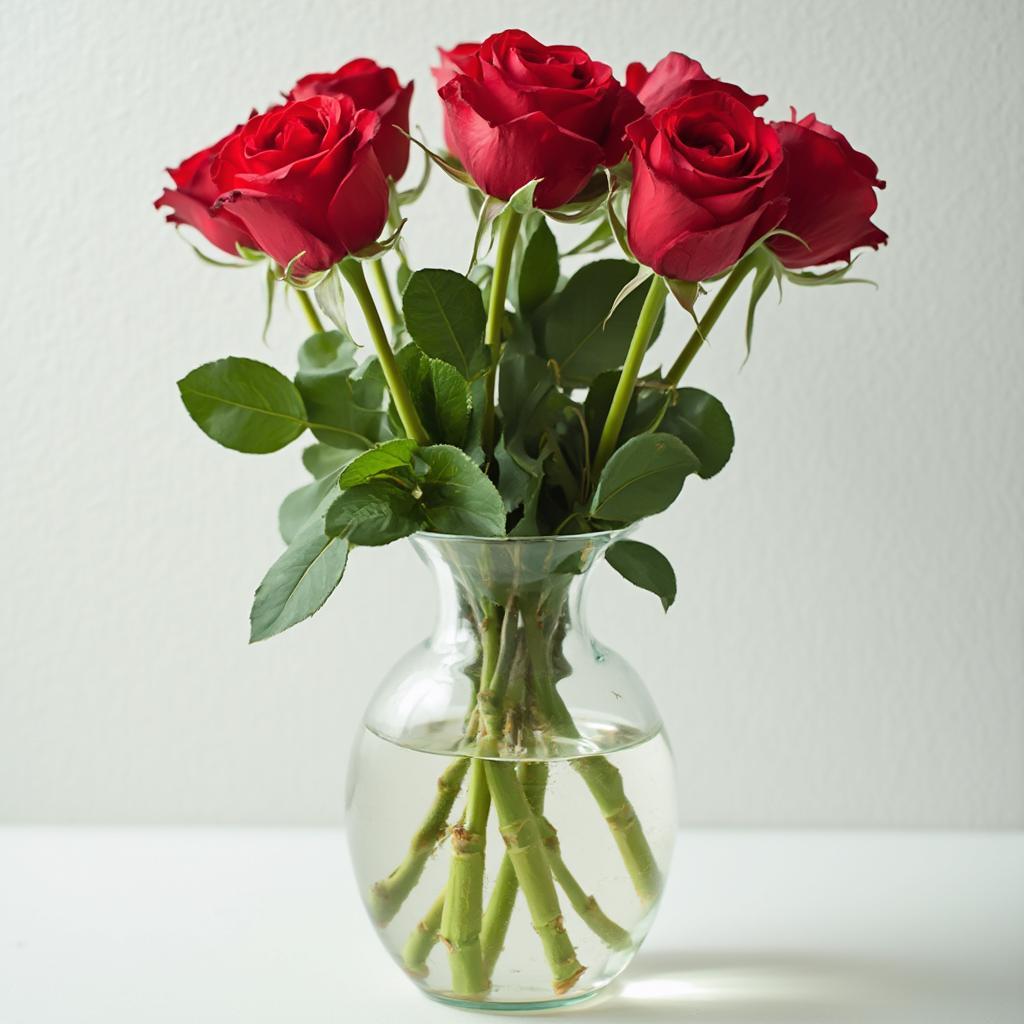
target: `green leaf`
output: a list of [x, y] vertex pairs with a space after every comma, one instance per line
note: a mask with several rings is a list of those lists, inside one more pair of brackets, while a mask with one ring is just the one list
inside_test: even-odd
[[559, 259], [557, 243], [545, 219], [540, 216], [533, 230], [528, 236], [519, 267], [516, 288], [516, 307], [521, 315], [528, 315], [535, 310], [554, 292], [559, 280]]
[[378, 479], [347, 489], [332, 503], [327, 512], [325, 529], [329, 535], [344, 537], [349, 543], [365, 546], [380, 546], [409, 535], [423, 527], [423, 513], [411, 492], [389, 481]]
[[383, 407], [384, 387], [382, 380], [368, 374], [356, 378], [349, 370], [329, 371], [300, 371], [296, 378], [296, 383], [307, 411], [311, 430], [318, 440], [334, 447], [345, 449], [368, 449], [391, 435], [386, 412]]
[[248, 358], [228, 357], [196, 368], [178, 382], [181, 398], [193, 420], [211, 438], [228, 448], [249, 453], [269, 453], [284, 447], [299, 436], [307, 427], [307, 411], [299, 391], [285, 376], [271, 366]]
[[419, 456], [427, 465], [426, 472], [419, 478], [425, 520], [434, 532], [493, 537], [503, 536], [505, 532], [505, 512], [501, 496], [493, 484], [477, 465], [460, 449], [446, 445], [434, 445], [420, 449]]
[[364, 449], [361, 447], [350, 449], [337, 448], [321, 443], [316, 443], [303, 449], [302, 462], [307, 471], [316, 479], [321, 479], [336, 473]]
[[354, 487], [391, 471], [410, 467], [417, 447], [415, 440], [404, 438], [396, 438], [382, 443], [374, 448], [359, 455], [344, 468], [339, 477], [338, 484], [343, 489]]
[[666, 612], [676, 599], [677, 586], [675, 573], [668, 559], [652, 546], [632, 540], [620, 540], [611, 545], [606, 551], [606, 560], [621, 576], [638, 587], [649, 591], [659, 597]]
[[479, 288], [464, 276], [453, 271], [440, 269], [427, 269], [414, 272], [403, 292], [402, 301], [405, 324], [414, 341], [428, 356], [448, 362], [467, 378], [486, 367], [487, 360], [483, 340], [486, 316]]
[[278, 516], [279, 531], [285, 543], [289, 545], [312, 517], [316, 516], [322, 521], [328, 505], [327, 499], [336, 496], [338, 475], [337, 471], [331, 475], [318, 479], [295, 490], [288, 494], [279, 507]]
[[514, 457], [506, 446], [504, 439], [500, 439], [495, 448], [494, 457], [498, 467], [498, 491], [502, 498], [506, 511], [511, 512], [525, 503], [531, 491], [532, 480], [540, 476], [539, 468], [534, 472], [524, 466], [521, 460]]
[[722, 403], [715, 397], [701, 390], [692, 388], [682, 388], [675, 392], [673, 404], [667, 407], [659, 429], [680, 439], [693, 453], [700, 462], [699, 475], [706, 480], [717, 474], [727, 463], [733, 450], [735, 438], [731, 420]]
[[537, 442], [545, 431], [562, 421], [571, 402], [569, 398], [558, 389], [551, 367], [539, 356], [528, 354], [502, 360], [498, 383], [500, 408], [502, 413], [504, 434], [509, 445], [515, 439], [521, 442], [526, 449], [535, 452]]
[[298, 351], [298, 362], [300, 370], [307, 373], [328, 373], [352, 371], [356, 368], [356, 344], [349, 336], [338, 330], [312, 334], [303, 342]]
[[[544, 329], [543, 347], [548, 356], [557, 361], [561, 383], [569, 387], [586, 386], [602, 371], [622, 367], [639, 314], [650, 286], [650, 280], [631, 292], [612, 313], [613, 302], [637, 274], [637, 264], [620, 260], [601, 260], [586, 265], [575, 274], [553, 301]], [[660, 313], [651, 343], [659, 334], [664, 314]]]
[[620, 522], [631, 522], [660, 512], [667, 508], [679, 494], [686, 476], [699, 470], [700, 464], [693, 452], [676, 437], [662, 432], [635, 436], [614, 452], [602, 472], [590, 506], [590, 512], [595, 518]]
[[460, 448], [465, 445], [469, 431], [472, 404], [469, 383], [451, 364], [425, 356], [418, 346], [409, 344], [398, 353], [398, 366], [427, 434], [440, 444], [452, 444]]
[[277, 634], [310, 616], [321, 607], [341, 580], [347, 562], [348, 544], [344, 539], [325, 536], [322, 520], [318, 516], [303, 527], [286, 550], [267, 572], [256, 592], [250, 616], [250, 642], [256, 642]]

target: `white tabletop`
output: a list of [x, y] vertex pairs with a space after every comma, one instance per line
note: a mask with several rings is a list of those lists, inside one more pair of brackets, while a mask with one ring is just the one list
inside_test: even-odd
[[[0, 829], [0, 1020], [5, 1024], [374, 1024], [379, 1021], [421, 1024], [459, 1020], [461, 1012], [430, 1002], [415, 989], [378, 946], [350, 877], [345, 838], [339, 831], [23, 829]], [[1024, 1019], [1024, 834], [683, 832], [662, 911], [648, 941], [627, 973], [596, 999], [566, 1012], [531, 1015], [537, 1020], [779, 1024], [790, 1022], [1020, 1024]]]

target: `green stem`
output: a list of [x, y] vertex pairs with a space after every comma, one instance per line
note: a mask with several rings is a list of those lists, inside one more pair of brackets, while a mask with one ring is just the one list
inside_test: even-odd
[[426, 961], [430, 953], [439, 940], [439, 932], [447, 891], [446, 887], [441, 892], [422, 919], [418, 922], [409, 936], [403, 949], [403, 961], [408, 972], [415, 977], [426, 977], [428, 973]]
[[483, 907], [483, 879], [487, 821], [490, 808], [490, 795], [483, 761], [474, 758], [467, 799], [467, 812], [464, 825], [456, 825], [452, 830], [449, 875], [439, 931], [440, 939], [448, 949], [453, 991], [457, 996], [472, 997], [481, 995], [486, 991], [487, 983], [483, 968], [480, 937]]
[[386, 271], [381, 258], [370, 261], [371, 272], [390, 327], [393, 329], [400, 323], [401, 317], [390, 287]]
[[[570, 763], [588, 787], [608, 825], [639, 897], [645, 903], [652, 903], [661, 891], [661, 876], [657, 863], [632, 804], [625, 795], [620, 771], [603, 754], [571, 759]], [[552, 678], [546, 637], [537, 616], [524, 610], [523, 619], [527, 648], [533, 669], [534, 682], [539, 711], [548, 728], [554, 730], [559, 737], [577, 739], [580, 734], [570, 713], [560, 695]]]
[[556, 831], [547, 818], [539, 816], [539, 825], [546, 852], [554, 877], [577, 913], [592, 931], [610, 948], [618, 950], [628, 949], [631, 944], [630, 933], [605, 915], [594, 895], [588, 895], [565, 864], [561, 854], [560, 842]]
[[721, 315], [729, 301], [747, 274], [756, 267], [753, 254], [749, 254], [738, 262], [718, 290], [683, 350], [665, 376], [664, 382], [672, 386], [677, 384], [703, 344], [705, 339]]
[[498, 739], [502, 733], [500, 709], [506, 681], [495, 679], [493, 688], [496, 699], [480, 704], [486, 730], [479, 743], [479, 750], [503, 839], [519, 886], [525, 897], [534, 928], [540, 939], [552, 973], [554, 990], [559, 996], [571, 989], [585, 969], [576, 956], [574, 947], [566, 932], [553, 877], [544, 850], [537, 821], [513, 764], [498, 757]]
[[[484, 972], [489, 981], [498, 958], [503, 949], [518, 890], [518, 884], [512, 860], [507, 850], [502, 859], [483, 920], [482, 941]], [[542, 815], [549, 766], [543, 762], [524, 762], [519, 764], [517, 774], [528, 803], [535, 816]]]
[[636, 324], [631, 342], [603, 428], [595, 457], [592, 478], [595, 482], [616, 447], [640, 369], [668, 294], [667, 285], [661, 277], [655, 276], [651, 283]]
[[501, 215], [485, 332], [485, 343], [490, 353], [490, 365], [485, 380], [485, 398], [483, 432], [484, 450], [488, 457], [492, 456], [496, 437], [495, 393], [498, 363], [500, 358], [505, 305], [513, 254], [522, 218], [521, 214], [509, 208]]
[[421, 445], [429, 444], [430, 439], [423, 426], [406, 384], [402, 376], [359, 261], [354, 259], [346, 259], [339, 264], [342, 273], [352, 289], [363, 313], [389, 389], [407, 436]]
[[310, 325], [315, 333], [323, 333], [325, 328], [307, 291], [305, 290], [296, 288], [294, 290], [297, 295], [301, 307]]
[[447, 830], [447, 820], [470, 764], [469, 758], [460, 758], [451, 762], [438, 779], [436, 796], [424, 820], [411, 841], [409, 851], [399, 866], [386, 878], [375, 883], [371, 888], [369, 899], [370, 912], [377, 924], [383, 927], [393, 918], [420, 877], [428, 858]]

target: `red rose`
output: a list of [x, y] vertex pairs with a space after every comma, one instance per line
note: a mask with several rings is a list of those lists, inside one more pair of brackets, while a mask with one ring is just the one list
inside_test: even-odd
[[634, 176], [628, 211], [628, 240], [637, 259], [665, 277], [696, 282], [711, 277], [733, 265], [756, 240], [776, 226], [785, 214], [786, 200], [780, 196], [784, 183], [782, 147], [774, 131], [742, 102], [724, 91], [695, 93], [630, 125], [627, 132], [634, 145], [631, 155]]
[[488, 37], [472, 55], [458, 47], [460, 68], [440, 88], [454, 151], [481, 189], [489, 195], [505, 199], [532, 180], [542, 179], [535, 193], [534, 206], [547, 210], [565, 204], [585, 185], [599, 164], [615, 164], [624, 153], [623, 127], [641, 112], [637, 100], [616, 81], [607, 65], [591, 60], [584, 51], [572, 46], [546, 47], [521, 30], [510, 30]]
[[245, 226], [261, 249], [284, 267], [303, 251], [293, 271], [300, 276], [324, 269], [377, 240], [387, 219], [389, 199], [387, 181], [372, 147], [381, 122], [376, 112], [358, 109], [350, 97], [318, 96], [290, 103], [253, 118], [223, 145], [214, 163], [211, 175], [221, 194], [215, 205], [221, 216], [233, 215]]
[[875, 189], [884, 189], [885, 183], [878, 179], [878, 167], [868, 156], [855, 150], [844, 136], [811, 114], [798, 121], [793, 110], [793, 121], [772, 124], [782, 144], [787, 170], [789, 207], [780, 227], [800, 237], [807, 245], [781, 235], [772, 238], [767, 245], [788, 268], [802, 268], [850, 259], [852, 249], [863, 246], [877, 248], [887, 240], [887, 235], [870, 222], [870, 218], [877, 208]]
[[636, 62], [628, 65], [626, 77], [626, 88], [638, 97], [646, 113], [653, 114], [687, 96], [710, 91], [724, 92], [738, 100], [753, 111], [767, 101], [767, 95], [750, 95], [737, 86], [714, 79], [707, 75], [700, 63], [678, 52], [670, 52], [648, 72], [642, 63]]
[[[449, 51], [438, 46], [440, 61], [439, 66], [431, 69], [438, 91], [453, 77], [460, 72], [465, 73], [467, 69], [478, 64], [477, 56], [481, 43], [461, 43]], [[446, 146], [449, 153], [458, 157], [455, 140], [450, 126], [447, 108], [444, 108], [443, 128]]]
[[409, 130], [409, 111], [413, 88], [412, 81], [402, 87], [394, 69], [382, 67], [370, 58], [358, 58], [346, 64], [333, 73], [310, 74], [300, 79], [287, 95], [287, 100], [304, 100], [316, 95], [349, 96], [355, 103], [356, 107], [375, 111], [381, 119], [382, 127], [374, 143], [374, 150], [385, 173], [396, 181], [402, 177], [408, 164], [410, 143], [406, 134]]
[[242, 223], [229, 213], [212, 214], [210, 208], [221, 193], [211, 178], [211, 167], [219, 150], [225, 142], [240, 131], [242, 126], [237, 126], [233, 132], [210, 147], [190, 156], [177, 167], [168, 171], [176, 187], [172, 189], [165, 189], [153, 205], [158, 209], [165, 206], [171, 210], [166, 219], [169, 223], [190, 225], [201, 233], [214, 245], [232, 255], [238, 255], [237, 244], [254, 250], [257, 245]]

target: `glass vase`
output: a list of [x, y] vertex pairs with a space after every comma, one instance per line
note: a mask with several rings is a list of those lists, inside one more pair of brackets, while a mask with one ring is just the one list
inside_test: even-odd
[[402, 657], [387, 674], [368, 707], [352, 756], [347, 793], [347, 832], [357, 881], [370, 917], [388, 953], [427, 995], [447, 1003], [490, 1010], [536, 1010], [578, 1001], [598, 992], [628, 965], [653, 922], [678, 826], [672, 760], [657, 710], [637, 674], [622, 658], [590, 635], [583, 603], [589, 574], [605, 549], [623, 535], [613, 532], [567, 537], [492, 540], [420, 533], [411, 541], [436, 578], [438, 615], [434, 634]]

